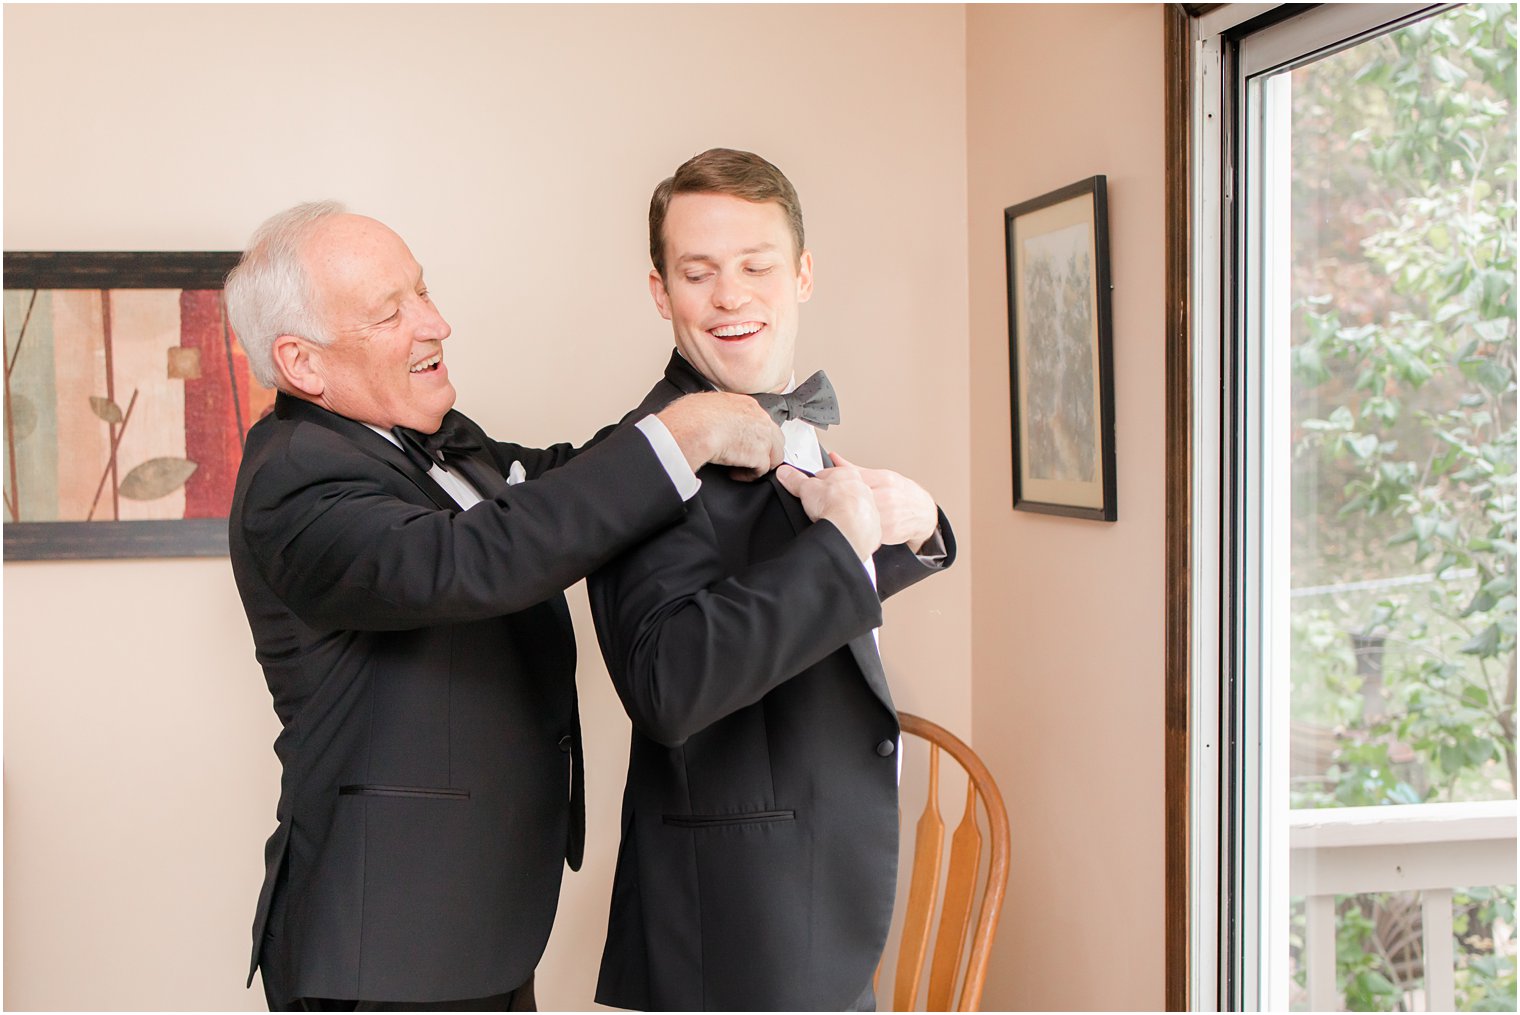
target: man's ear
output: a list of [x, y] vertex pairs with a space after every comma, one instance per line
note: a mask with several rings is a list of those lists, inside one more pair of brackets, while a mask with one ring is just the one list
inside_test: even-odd
[[318, 350], [305, 340], [293, 335], [279, 335], [274, 341], [272, 350], [274, 363], [279, 377], [292, 392], [314, 399], [320, 397], [325, 389]]
[[662, 278], [658, 270], [651, 269], [648, 279], [650, 291], [659, 312], [664, 319], [671, 320], [670, 299]]
[[798, 264], [798, 303], [806, 302], [810, 299], [813, 289], [813, 264], [810, 250], [804, 249], [801, 253]]

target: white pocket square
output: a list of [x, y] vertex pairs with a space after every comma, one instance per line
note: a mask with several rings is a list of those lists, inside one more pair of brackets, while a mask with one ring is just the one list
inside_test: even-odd
[[522, 482], [527, 478], [525, 470], [521, 462], [515, 459], [511, 464], [506, 480], [508, 485], [515, 485]]

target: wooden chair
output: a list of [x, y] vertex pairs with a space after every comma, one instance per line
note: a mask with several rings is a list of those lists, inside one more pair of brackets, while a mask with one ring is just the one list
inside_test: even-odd
[[[945, 825], [939, 813], [939, 763], [942, 750], [964, 769], [967, 776], [966, 809], [951, 839], [949, 865], [944, 871], [944, 896], [929, 974], [925, 1011], [978, 1011], [991, 947], [1005, 893], [1010, 861], [1010, 836], [1006, 808], [991, 773], [969, 746], [939, 725], [914, 715], [899, 712], [902, 731], [928, 741], [928, 785], [925, 810], [917, 821], [910, 887], [897, 959], [892, 1011], [916, 1010], [928, 949], [931, 926], [940, 891]], [[991, 849], [987, 878], [978, 892], [982, 839], [976, 814], [978, 797], [986, 813]], [[966, 939], [977, 898], [982, 900], [974, 932]]]

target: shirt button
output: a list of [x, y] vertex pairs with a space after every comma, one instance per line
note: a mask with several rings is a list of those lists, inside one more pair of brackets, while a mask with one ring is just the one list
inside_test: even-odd
[[876, 753], [883, 758], [891, 756], [895, 750], [895, 745], [893, 741], [889, 740], [884, 740], [876, 745]]

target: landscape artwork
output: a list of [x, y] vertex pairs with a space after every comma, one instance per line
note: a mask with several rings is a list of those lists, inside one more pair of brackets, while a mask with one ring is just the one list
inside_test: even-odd
[[1015, 509], [1107, 521], [1116, 520], [1111, 301], [1108, 253], [1106, 177], [1096, 176], [1004, 210], [1008, 284], [1011, 427], [1013, 442], [1013, 505]]
[[1093, 319], [1092, 252], [1089, 227], [1080, 223], [1025, 240], [1022, 304], [1028, 311], [1028, 327], [1024, 358], [1027, 437], [1028, 474], [1039, 479], [1092, 482], [1097, 468], [1097, 434], [1092, 411], [1096, 353], [1091, 340]]

